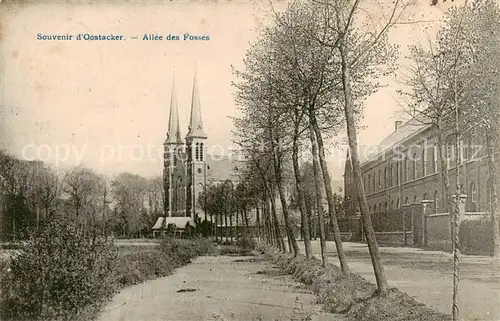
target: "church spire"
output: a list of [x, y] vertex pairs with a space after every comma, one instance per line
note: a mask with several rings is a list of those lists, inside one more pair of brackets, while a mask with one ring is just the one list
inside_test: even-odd
[[202, 119], [201, 112], [201, 107], [198, 89], [197, 80], [197, 75], [195, 71], [195, 74], [193, 84], [192, 100], [191, 107], [191, 113], [190, 120], [189, 131], [186, 137], [190, 137], [207, 138], [206, 132], [204, 132]]
[[175, 89], [175, 79], [173, 79], [172, 87], [171, 102], [170, 106], [169, 123], [167, 135], [166, 143], [177, 144], [181, 144], [183, 143], [181, 138], [178, 113], [177, 100]]

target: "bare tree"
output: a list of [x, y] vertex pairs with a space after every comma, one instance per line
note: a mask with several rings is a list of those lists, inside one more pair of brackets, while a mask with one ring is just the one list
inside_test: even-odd
[[[340, 84], [338, 98], [344, 109], [350, 153], [352, 162], [354, 180], [360, 205], [361, 216], [374, 271], [379, 293], [387, 293], [388, 287], [375, 236], [370, 216], [369, 216], [365, 190], [363, 184], [362, 174], [358, 152], [358, 143], [356, 127], [356, 111], [360, 104], [359, 98], [365, 97], [369, 92], [373, 92], [376, 88], [369, 80], [375, 76], [374, 71], [384, 75], [384, 70], [391, 71], [388, 64], [394, 56], [394, 49], [387, 44], [387, 33], [389, 29], [400, 17], [405, 7], [401, 5], [401, 1], [397, 0], [390, 11], [388, 18], [384, 19], [381, 26], [370, 26], [361, 24], [359, 19], [363, 19], [360, 12], [362, 1], [358, 0], [346, 2], [337, 0], [330, 2], [318, 2], [318, 11], [322, 16], [321, 24], [325, 26], [324, 31], [328, 36], [316, 38], [320, 43], [327, 47], [335, 48], [338, 53], [338, 59], [334, 62], [340, 66], [339, 74]], [[385, 68], [380, 67], [384, 64]]]

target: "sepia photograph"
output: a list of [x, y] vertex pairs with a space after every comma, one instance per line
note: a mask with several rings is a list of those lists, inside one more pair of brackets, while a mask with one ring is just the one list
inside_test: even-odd
[[497, 190], [500, 168], [500, 0], [169, 0], [76, 0], [72, 1], [0, 0], [0, 321], [478, 321], [500, 321], [500, 204]]

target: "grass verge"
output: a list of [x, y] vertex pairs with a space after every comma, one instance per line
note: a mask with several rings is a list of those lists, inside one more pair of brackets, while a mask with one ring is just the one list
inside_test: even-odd
[[437, 312], [417, 301], [408, 295], [395, 288], [391, 288], [385, 295], [377, 295], [375, 286], [355, 273], [344, 274], [337, 266], [329, 264], [325, 267], [321, 267], [321, 262], [315, 258], [308, 260], [302, 255], [295, 257], [290, 254], [285, 254], [266, 244], [259, 243], [256, 249], [265, 255], [283, 271], [292, 275], [303, 283], [309, 286], [313, 292], [317, 295], [318, 303], [323, 304], [326, 312], [345, 314], [346, 320], [367, 321], [447, 321], [452, 319], [449, 315]]

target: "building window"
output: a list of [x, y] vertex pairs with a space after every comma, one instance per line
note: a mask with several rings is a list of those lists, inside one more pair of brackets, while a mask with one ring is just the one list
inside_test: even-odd
[[422, 201], [423, 200], [427, 200], [427, 193], [424, 193]]
[[374, 172], [373, 174], [372, 179], [372, 192], [376, 191], [375, 190], [375, 181], [376, 177], [374, 176], [376, 176]]
[[195, 157], [196, 161], [198, 161], [200, 156], [199, 149], [199, 143], [196, 143], [195, 153]]
[[399, 209], [400, 207], [400, 202], [399, 198], [397, 198], [396, 203], [396, 209]]
[[422, 149], [421, 161], [422, 163], [422, 176], [426, 176], [426, 156], [427, 158], [425, 146], [423, 146]]
[[436, 173], [437, 171], [438, 166], [437, 165], [438, 159], [437, 155], [438, 153], [437, 146], [433, 146], [432, 151], [431, 149], [432, 155], [432, 173]]
[[477, 207], [477, 199], [476, 186], [474, 182], [472, 182], [469, 188], [470, 200], [468, 208], [468, 211], [473, 212], [475, 212]]
[[393, 185], [393, 164], [391, 163], [389, 167], [389, 174], [388, 178], [389, 182], [389, 187], [392, 187]]
[[396, 163], [396, 181], [397, 185], [400, 185], [400, 174], [401, 176], [400, 169], [400, 162], [399, 159]]
[[204, 145], [202, 142], [200, 145], [200, 161], [203, 161], [204, 155]]
[[404, 170], [403, 168], [404, 174], [403, 174], [404, 176], [404, 182], [407, 182], [408, 180], [408, 157], [406, 156], [404, 160]]
[[378, 175], [378, 189], [382, 188], [381, 187], [381, 170], [379, 170]]
[[417, 195], [415, 195], [413, 201], [414, 204], [417, 203]]
[[409, 204], [409, 200], [407, 196], [405, 199], [405, 204]]
[[471, 184], [470, 192], [471, 196], [471, 200], [474, 204], [475, 203], [477, 202], [477, 198], [476, 189], [475, 183], [471, 183], [470, 186]]
[[435, 191], [434, 194], [434, 199], [433, 197], [434, 205], [434, 213], [438, 213], [439, 207], [439, 202], [438, 191]]
[[369, 213], [372, 213], [372, 208], [370, 204], [369, 207]]
[[413, 179], [416, 179], [418, 175], [417, 174], [417, 169], [418, 171], [417, 164], [417, 154], [415, 153], [413, 153], [413, 157], [412, 161], [413, 167], [412, 172], [413, 170]]
[[371, 182], [371, 174], [368, 174], [368, 182], [367, 187], [369, 193], [371, 190], [370, 186]]
[[454, 142], [453, 135], [449, 135], [447, 138], [447, 142], [446, 149], [447, 147], [446, 154], [446, 159], [448, 168], [450, 168], [451, 161], [455, 159], [455, 154], [454, 156], [455, 150], [455, 146]]
[[385, 167], [384, 170], [384, 182], [383, 187], [386, 188], [387, 186], [387, 167]]

